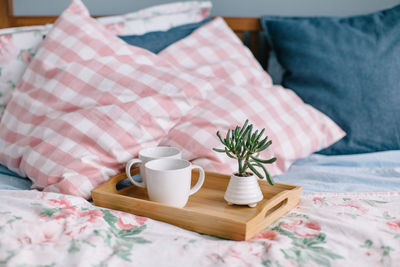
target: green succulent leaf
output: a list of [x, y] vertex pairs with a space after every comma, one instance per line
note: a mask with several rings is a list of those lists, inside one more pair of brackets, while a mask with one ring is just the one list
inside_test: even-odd
[[225, 153], [231, 158], [236, 159], [236, 157], [235, 157], [229, 152], [227, 148], [225, 148]]
[[256, 161], [257, 166], [263, 169], [265, 176], [265, 177], [270, 185], [274, 185], [274, 181], [273, 180], [269, 174], [267, 170], [261, 163], [257, 162]]
[[259, 143], [257, 146], [257, 148], [259, 148], [263, 146], [268, 140], [268, 136], [267, 136], [260, 142]]
[[235, 138], [238, 139], [239, 135], [240, 127], [238, 126], [237, 125], [234, 132], [235, 134]]
[[223, 145], [224, 144], [225, 144], [223, 140], [219, 131], [218, 130], [216, 134]]
[[219, 152], [225, 153], [225, 149], [223, 149], [213, 148], [214, 151]]
[[265, 131], [265, 127], [264, 130], [263, 128], [257, 137], [256, 142], [258, 142], [258, 141], [264, 133]]
[[251, 144], [253, 144], [254, 143], [256, 138], [257, 138], [258, 132], [258, 130], [256, 130], [253, 134], [251, 138]]
[[269, 141], [261, 147], [257, 149], [257, 152], [260, 152], [264, 150], [269, 147], [272, 143], [272, 141]]
[[274, 163], [277, 159], [275, 157], [268, 160], [263, 160], [253, 156], [250, 156], [250, 158], [257, 162], [263, 163], [266, 164], [270, 164]]
[[244, 124], [243, 127], [242, 126], [240, 133], [239, 131], [239, 136], [243, 136], [242, 135], [244, 132], [248, 123], [248, 119], [247, 119]]
[[249, 164], [248, 163], [248, 167], [252, 170], [254, 174], [258, 176], [258, 177], [262, 179], [263, 177], [259, 171], [257, 171], [255, 167], [253, 166], [255, 165]]

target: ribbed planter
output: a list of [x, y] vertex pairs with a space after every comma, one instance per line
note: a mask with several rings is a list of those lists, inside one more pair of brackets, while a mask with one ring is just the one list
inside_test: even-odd
[[263, 200], [263, 195], [259, 186], [257, 176], [254, 175], [246, 177], [240, 177], [233, 174], [230, 179], [227, 189], [224, 196], [225, 200], [227, 201], [229, 205], [235, 204], [240, 205], [247, 205], [250, 207], [255, 207], [259, 201]]

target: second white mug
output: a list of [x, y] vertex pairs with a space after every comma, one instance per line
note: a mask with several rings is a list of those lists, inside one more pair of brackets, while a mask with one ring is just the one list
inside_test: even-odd
[[[188, 201], [190, 195], [194, 194], [203, 186], [205, 175], [203, 168], [197, 165], [193, 165], [187, 160], [168, 158], [162, 158], [164, 159], [153, 160], [146, 163], [145, 166], [147, 185], [146, 184], [149, 199], [153, 201], [180, 208], [184, 207]], [[199, 169], [199, 177], [197, 182], [191, 189], [192, 171], [194, 169]]]
[[[170, 158], [181, 159], [181, 153], [179, 149], [172, 147], [160, 146], [158, 147], [154, 147], [143, 149], [139, 152], [138, 158], [134, 158], [127, 162], [125, 170], [127, 175], [131, 182], [137, 186], [145, 188], [146, 186], [146, 178], [144, 165], [149, 161], [158, 159], [163, 158]], [[141, 182], [134, 180], [131, 175], [131, 169], [133, 165], [139, 163], [140, 163], [140, 174], [142, 178]]]

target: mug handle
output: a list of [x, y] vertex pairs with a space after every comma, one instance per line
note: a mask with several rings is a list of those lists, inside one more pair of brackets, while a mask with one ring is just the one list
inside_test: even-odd
[[202, 167], [201, 167], [197, 165], [192, 165], [191, 168], [191, 170], [196, 169], [198, 169], [200, 173], [198, 181], [194, 187], [190, 189], [189, 196], [197, 192], [202, 186], [204, 182], [205, 177], [205, 173]]
[[125, 170], [127, 176], [133, 184], [139, 187], [145, 188], [145, 186], [143, 176], [141, 182], [138, 182], [133, 179], [131, 175], [131, 168], [133, 164], [138, 163], [142, 163], [142, 160], [135, 158], [127, 162]]

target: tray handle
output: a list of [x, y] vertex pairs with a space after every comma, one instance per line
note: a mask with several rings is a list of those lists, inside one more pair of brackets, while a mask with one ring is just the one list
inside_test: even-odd
[[289, 200], [290, 195], [289, 197], [287, 194], [282, 194], [282, 195], [278, 197], [264, 206], [262, 211], [260, 213], [261, 216], [263, 216], [263, 218], [270, 217], [272, 218], [280, 211], [284, 209], [288, 206]]

